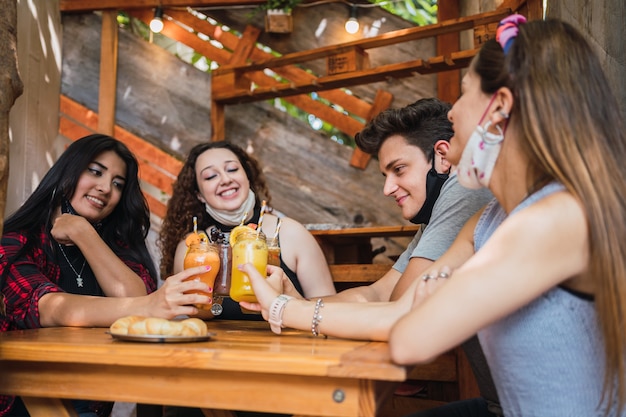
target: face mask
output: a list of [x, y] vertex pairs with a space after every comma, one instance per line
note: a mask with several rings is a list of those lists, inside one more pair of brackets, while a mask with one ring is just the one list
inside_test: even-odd
[[74, 215], [78, 215], [77, 213], [69, 201], [65, 197], [62, 202], [62, 213], [68, 213]]
[[491, 133], [487, 130], [491, 127], [491, 121], [487, 121], [483, 127], [481, 124], [487, 111], [496, 96], [494, 95], [464, 149], [457, 170], [459, 182], [466, 188], [477, 189], [484, 187], [488, 187], [495, 164], [500, 151], [504, 133], [501, 127], [495, 124], [498, 134]]
[[224, 225], [233, 226], [241, 224], [242, 221], [247, 222], [252, 218], [255, 204], [255, 195], [253, 191], [249, 190], [247, 198], [244, 202], [238, 209], [231, 211], [221, 210], [217, 210], [205, 203], [206, 212], [215, 220]]
[[418, 213], [410, 220], [411, 223], [418, 224], [428, 224], [431, 216], [434, 205], [439, 195], [443, 185], [450, 175], [446, 173], [444, 174], [437, 173], [434, 167], [434, 159], [433, 157], [432, 167], [428, 172], [426, 178], [426, 198], [422, 207]]

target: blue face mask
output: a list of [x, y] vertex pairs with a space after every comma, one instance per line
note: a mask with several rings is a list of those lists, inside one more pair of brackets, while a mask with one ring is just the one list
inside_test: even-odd
[[418, 224], [428, 224], [431, 216], [434, 205], [440, 193], [442, 186], [449, 177], [448, 173], [441, 174], [436, 172], [434, 165], [434, 156], [433, 158], [432, 167], [428, 172], [426, 178], [426, 198], [422, 207], [418, 213], [410, 220], [411, 223]]

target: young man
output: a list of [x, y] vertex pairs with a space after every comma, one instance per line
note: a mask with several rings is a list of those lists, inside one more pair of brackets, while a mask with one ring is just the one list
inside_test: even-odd
[[[357, 145], [365, 152], [378, 156], [380, 170], [385, 177], [384, 194], [395, 199], [405, 219], [422, 226], [406, 250], [387, 273], [371, 285], [352, 288], [323, 299], [323, 318], [316, 323], [318, 304], [314, 318], [314, 330], [328, 335], [358, 339], [386, 340], [392, 326], [400, 316], [383, 309], [380, 303], [364, 304], [368, 302], [397, 301], [410, 307], [413, 297], [401, 297], [407, 290], [416, 291], [412, 285], [427, 272], [431, 264], [447, 250], [466, 221], [494, 197], [486, 190], [469, 190], [460, 185], [446, 156], [453, 131], [447, 116], [451, 106], [437, 99], [422, 99], [401, 109], [391, 109], [381, 112], [356, 136]], [[418, 416], [456, 415], [461, 416], [497, 416], [499, 407], [495, 388], [477, 338], [473, 337], [464, 343], [463, 347], [474, 371], [483, 398], [448, 404], [441, 409], [429, 410]], [[311, 330], [311, 302], [303, 300], [294, 293], [284, 279], [282, 291], [300, 300], [283, 301], [281, 321], [285, 326]], [[267, 281], [251, 277], [264, 317], [269, 317], [270, 306], [275, 305], [276, 291], [272, 288], [264, 297], [259, 292], [271, 289], [262, 284]]]
[[[489, 192], [468, 190], [460, 185], [451, 165], [445, 158], [453, 131], [447, 116], [451, 106], [436, 99], [422, 99], [404, 108], [384, 111], [372, 120], [356, 137], [357, 146], [365, 152], [378, 156], [380, 169], [385, 177], [384, 194], [395, 199], [402, 211], [404, 218], [423, 226], [393, 266], [383, 277], [371, 285], [349, 289], [331, 297], [326, 297], [323, 301], [386, 301], [398, 299], [412, 283], [426, 272], [431, 264], [447, 250], [466, 221], [493, 197]], [[477, 338], [473, 337], [463, 344], [463, 348], [472, 366], [483, 398], [459, 402], [416, 414], [421, 417], [430, 417], [450, 415], [481, 416], [489, 416], [490, 408], [496, 416], [499, 411], [497, 394]]]

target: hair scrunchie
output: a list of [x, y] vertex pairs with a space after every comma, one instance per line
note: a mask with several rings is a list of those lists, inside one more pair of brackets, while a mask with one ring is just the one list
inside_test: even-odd
[[501, 20], [498, 25], [496, 32], [496, 40], [501, 46], [506, 55], [519, 31], [519, 25], [526, 23], [526, 19], [523, 15], [517, 14], [513, 14]]

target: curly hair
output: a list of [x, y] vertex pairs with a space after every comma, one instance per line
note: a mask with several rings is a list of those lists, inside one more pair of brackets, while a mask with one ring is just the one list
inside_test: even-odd
[[174, 257], [178, 243], [192, 230], [192, 217], [197, 217], [199, 229], [205, 230], [217, 222], [206, 212], [204, 205], [197, 197], [200, 191], [198, 185], [195, 170], [196, 162], [199, 156], [210, 149], [227, 149], [235, 154], [242, 166], [250, 183], [250, 188], [255, 194], [257, 206], [264, 199], [269, 206], [271, 199], [263, 172], [258, 161], [248, 154], [240, 147], [230, 142], [221, 141], [199, 144], [192, 148], [173, 186], [173, 193], [168, 203], [166, 216], [163, 220], [161, 231], [157, 242], [161, 253], [161, 261], [160, 268], [163, 279], [173, 272]]

